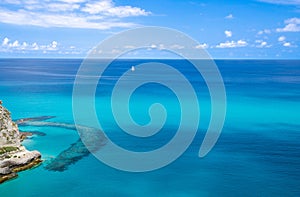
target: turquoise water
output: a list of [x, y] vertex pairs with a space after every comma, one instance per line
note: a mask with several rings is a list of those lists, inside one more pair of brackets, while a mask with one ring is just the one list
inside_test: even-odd
[[[27, 131], [43, 131], [47, 136], [34, 136], [23, 143], [30, 150], [38, 150], [43, 154], [44, 163], [37, 168], [19, 173], [19, 177], [0, 185], [0, 196], [84, 196], [221, 196], [300, 196], [300, 103], [300, 61], [269, 61], [265, 60], [237, 61], [220, 61], [216, 62], [223, 76], [227, 93], [227, 110], [226, 121], [221, 135], [216, 145], [210, 153], [204, 158], [198, 158], [198, 152], [208, 124], [210, 104], [208, 92], [204, 82], [189, 66], [187, 62], [176, 60], [160, 60], [163, 62], [172, 65], [182, 71], [193, 84], [199, 98], [201, 114], [200, 128], [193, 142], [186, 152], [176, 161], [161, 169], [144, 173], [133, 173], [120, 171], [107, 166], [99, 161], [91, 154], [81, 159], [61, 172], [49, 171], [44, 168], [51, 159], [67, 148], [78, 139], [78, 132], [64, 128], [27, 126], [19, 129]], [[0, 98], [4, 104], [11, 112], [14, 119], [47, 115], [56, 117], [47, 121], [74, 124], [72, 109], [72, 88], [77, 70], [81, 64], [81, 60], [2, 59], [0, 63]], [[110, 99], [109, 94], [119, 75], [131, 67], [147, 60], [119, 60], [106, 73], [108, 77], [102, 82], [106, 85], [97, 89], [96, 98], [97, 113], [103, 122], [103, 126], [111, 138], [123, 147], [140, 151], [152, 150], [162, 145], [172, 137], [177, 128], [180, 115], [177, 98], [167, 89], [153, 84], [140, 89], [133, 95], [132, 116], [138, 123], [145, 124], [150, 120], [147, 114], [148, 106], [153, 102], [161, 102], [168, 110], [168, 116], [167, 123], [160, 134], [151, 139], [133, 139], [122, 133], [114, 121], [107, 103]]]

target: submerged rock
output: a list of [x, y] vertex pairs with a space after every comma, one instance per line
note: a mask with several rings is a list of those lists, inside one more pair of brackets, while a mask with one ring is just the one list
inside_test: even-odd
[[28, 139], [28, 137], [35, 136], [33, 135], [40, 136], [46, 136], [46, 133], [38, 131], [19, 131], [20, 135], [20, 138], [21, 142], [25, 140], [26, 139]]
[[52, 171], [59, 171], [61, 172], [67, 170], [70, 165], [75, 163], [80, 160], [84, 157], [88, 156], [90, 153], [88, 149], [85, 146], [80, 139], [78, 141], [73, 144], [67, 149], [61, 152], [58, 156], [51, 160], [46, 164], [45, 169]]
[[[56, 127], [74, 130], [80, 130], [81, 137], [74, 143], [70, 145], [70, 147], [60, 153], [54, 158], [46, 162], [45, 169], [52, 171], [63, 171], [67, 170], [69, 166], [75, 163], [90, 154], [90, 152], [95, 152], [105, 145], [107, 140], [104, 134], [101, 130], [90, 127], [83, 126], [77, 125], [77, 128], [75, 125], [71, 124], [55, 122], [49, 122], [35, 121], [40, 118], [36, 117], [37, 118], [27, 118], [26, 121], [22, 121], [22, 126], [28, 126], [47, 127], [51, 126], [52, 127]], [[89, 144], [85, 144], [81, 141], [82, 138], [85, 143]], [[87, 145], [89, 146], [89, 150], [85, 147]]]
[[16, 123], [12, 121], [10, 113], [7, 109], [2, 106], [2, 102], [0, 100], [0, 184], [7, 180], [17, 177], [16, 171], [17, 172], [31, 168], [37, 165], [42, 162], [41, 158], [41, 154], [37, 151], [29, 151], [23, 146], [21, 144], [20, 132]]
[[[11, 120], [10, 113], [7, 109], [3, 107], [0, 101], [0, 184], [7, 180], [18, 177], [17, 172], [37, 166], [42, 162], [41, 155], [38, 151], [28, 151], [25, 147], [21, 145], [21, 142], [29, 136], [36, 135], [43, 136], [47, 135], [45, 133], [36, 131], [28, 132], [19, 132], [18, 125], [22, 126], [51, 127], [58, 127], [73, 130], [79, 129], [81, 134], [80, 138], [67, 149], [58, 154], [56, 157], [48, 161], [45, 166], [45, 169], [52, 171], [62, 171], [67, 170], [69, 166], [75, 163], [84, 157], [88, 156], [91, 152], [95, 152], [106, 144], [106, 138], [102, 131], [94, 128], [64, 123], [44, 121], [55, 117], [53, 116], [44, 116], [28, 118], [24, 118], [17, 120], [14, 122]], [[81, 140], [88, 144], [89, 150], [87, 149], [85, 144]]]
[[16, 124], [21, 125], [22, 125], [23, 122], [34, 121], [41, 121], [51, 119], [56, 117], [54, 116], [40, 116], [38, 117], [24, 118], [16, 120], [15, 121]]

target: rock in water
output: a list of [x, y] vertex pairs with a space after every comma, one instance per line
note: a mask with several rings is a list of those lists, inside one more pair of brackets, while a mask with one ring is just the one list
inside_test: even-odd
[[[87, 156], [92, 152], [97, 152], [101, 148], [107, 143], [107, 139], [102, 131], [98, 129], [86, 126], [70, 124], [66, 123], [54, 122], [49, 122], [37, 121], [46, 118], [53, 116], [40, 116], [42, 117], [24, 118], [16, 121], [20, 125], [24, 126], [47, 127], [55, 127], [79, 131], [81, 137], [67, 149], [63, 151], [56, 157], [50, 160], [46, 161], [45, 169], [52, 171], [63, 171], [67, 170], [70, 165], [74, 164], [81, 159]], [[24, 139], [24, 133], [21, 132], [21, 134]], [[86, 144], [89, 148], [87, 150]], [[84, 143], [81, 141], [83, 139]]]
[[8, 180], [17, 176], [16, 172], [22, 171], [34, 167], [42, 162], [41, 158], [41, 154], [37, 151], [28, 151], [25, 147], [21, 145], [20, 133], [18, 127], [16, 123], [12, 121], [10, 113], [7, 109], [2, 106], [2, 102], [0, 100], [0, 183], [2, 183], [7, 180]]

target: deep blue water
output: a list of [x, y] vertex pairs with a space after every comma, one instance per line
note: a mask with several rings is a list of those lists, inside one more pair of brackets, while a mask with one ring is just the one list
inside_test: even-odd
[[[144, 173], [132, 173], [117, 170], [107, 166], [99, 161], [92, 155], [85, 157], [62, 172], [47, 171], [44, 167], [48, 161], [67, 148], [78, 139], [78, 133], [72, 130], [50, 127], [20, 127], [21, 130], [45, 132], [47, 136], [34, 136], [23, 143], [30, 150], [36, 149], [41, 152], [45, 161], [42, 165], [34, 169], [20, 173], [18, 178], [0, 185], [0, 196], [7, 196], [93, 196], [238, 196], [300, 196], [300, 61], [294, 60], [216, 60], [225, 83], [227, 98], [227, 111], [225, 124], [218, 142], [209, 154], [203, 158], [198, 157], [199, 148], [208, 125], [210, 113], [210, 100], [207, 88], [202, 78], [189, 63], [181, 60], [158, 60], [179, 69], [191, 82], [199, 99], [201, 115], [200, 126], [196, 136], [191, 145], [183, 155], [174, 162], [161, 169]], [[68, 123], [73, 124], [72, 103], [72, 90], [75, 77], [82, 60], [32, 59], [0, 59], [0, 99], [11, 112], [13, 119], [48, 115], [56, 117], [47, 121]], [[137, 89], [131, 100], [132, 117], [137, 123], [145, 124], [149, 121], [148, 108], [153, 102], [161, 102], [169, 112], [166, 123], [160, 133], [149, 139], [129, 136], [124, 134], [114, 120], [109, 106], [111, 90], [118, 78], [133, 65], [138, 65], [149, 60], [118, 60], [104, 73], [105, 77], [98, 83], [103, 85], [98, 87], [96, 93], [96, 102], [97, 114], [103, 122], [103, 127], [110, 138], [123, 147], [137, 151], [149, 151], [161, 146], [170, 140], [175, 134], [180, 118], [180, 108], [178, 104], [178, 100], [170, 90], [158, 84], [149, 84]]]

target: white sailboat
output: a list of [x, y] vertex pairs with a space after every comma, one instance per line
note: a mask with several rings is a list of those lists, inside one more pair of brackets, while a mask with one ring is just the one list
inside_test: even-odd
[[131, 68], [132, 73], [134, 70], [135, 72], [135, 67], [133, 65]]

